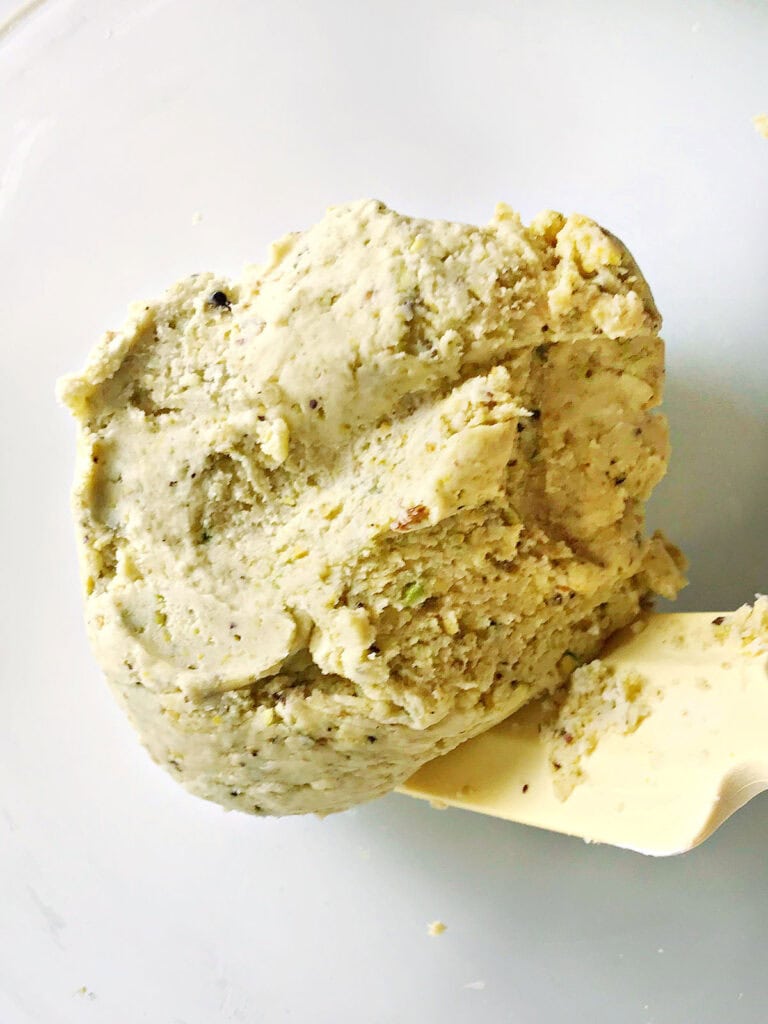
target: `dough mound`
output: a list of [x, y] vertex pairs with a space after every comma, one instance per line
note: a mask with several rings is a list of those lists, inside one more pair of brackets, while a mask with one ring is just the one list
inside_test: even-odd
[[668, 452], [666, 421], [656, 413], [663, 377], [663, 345], [652, 295], [624, 246], [589, 219], [546, 212], [527, 227], [503, 204], [487, 228], [408, 218], [372, 200], [331, 208], [317, 226], [276, 242], [265, 265], [247, 268], [239, 281], [202, 273], [178, 282], [158, 302], [134, 306], [123, 330], [105, 335], [82, 372], [61, 381], [60, 395], [79, 421], [78, 464], [73, 498], [90, 636], [95, 655], [151, 755], [196, 795], [254, 814], [329, 813], [385, 793], [429, 760], [498, 722], [540, 692], [555, 688], [656, 593], [673, 597], [683, 582], [681, 555], [661, 538], [643, 536], [643, 503], [665, 470]]

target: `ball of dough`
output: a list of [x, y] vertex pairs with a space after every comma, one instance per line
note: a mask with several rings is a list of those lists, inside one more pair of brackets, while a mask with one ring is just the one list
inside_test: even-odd
[[178, 282], [158, 301], [134, 306], [124, 328], [103, 338], [81, 373], [64, 379], [59, 392], [78, 421], [78, 458], [73, 503], [79, 540], [88, 629], [95, 655], [151, 755], [195, 794], [247, 812], [267, 814], [338, 811], [391, 790], [424, 763], [501, 720], [535, 695], [558, 685], [657, 592], [672, 597], [682, 584], [680, 555], [660, 537], [643, 534], [643, 504], [664, 472], [668, 455], [666, 421], [653, 411], [660, 400], [664, 361], [658, 314], [644, 280], [623, 245], [588, 218], [546, 212], [527, 227], [503, 204], [487, 227], [408, 218], [373, 200], [332, 208], [315, 227], [276, 242], [265, 264], [248, 268], [237, 281], [205, 273]]

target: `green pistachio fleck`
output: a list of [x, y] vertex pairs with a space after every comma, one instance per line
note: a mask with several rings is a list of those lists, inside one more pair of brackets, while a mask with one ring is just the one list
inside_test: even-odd
[[425, 591], [423, 585], [417, 581], [412, 581], [404, 587], [401, 595], [401, 599], [405, 607], [412, 607], [422, 602], [425, 597]]
[[577, 654], [570, 650], [566, 650], [564, 653], [564, 657], [569, 657], [573, 659], [579, 665], [583, 664], [583, 659]]

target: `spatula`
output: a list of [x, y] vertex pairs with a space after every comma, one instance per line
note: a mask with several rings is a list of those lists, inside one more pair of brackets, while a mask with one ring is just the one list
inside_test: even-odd
[[497, 726], [422, 767], [401, 790], [409, 795], [514, 821], [658, 856], [685, 852], [704, 840], [741, 806], [768, 787], [768, 599], [760, 598], [752, 610], [747, 606], [732, 615], [715, 613], [653, 614], [614, 637], [600, 661], [612, 671], [642, 678], [646, 691], [646, 715], [626, 729], [608, 728], [591, 751], [579, 760], [583, 774], [567, 797], [558, 796], [557, 756], [542, 733], [542, 722], [552, 715], [550, 700], [529, 705]]

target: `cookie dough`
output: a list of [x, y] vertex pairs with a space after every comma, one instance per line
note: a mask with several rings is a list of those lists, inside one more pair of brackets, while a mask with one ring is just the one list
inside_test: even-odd
[[331, 208], [317, 225], [273, 244], [268, 260], [232, 281], [207, 272], [182, 280], [157, 301], [134, 306], [123, 329], [106, 334], [80, 373], [62, 380], [59, 394], [78, 421], [78, 457], [73, 497], [88, 629], [95, 656], [153, 758], [195, 794], [244, 811], [265, 814], [338, 811], [394, 788], [425, 762], [506, 717], [536, 694], [555, 688], [655, 594], [673, 597], [682, 584], [681, 557], [661, 536], [643, 536], [643, 503], [665, 470], [668, 454], [666, 422], [657, 413], [664, 371], [660, 319], [647, 286], [623, 244], [588, 218], [546, 212], [527, 226], [504, 204], [485, 228], [405, 217], [372, 200]]

